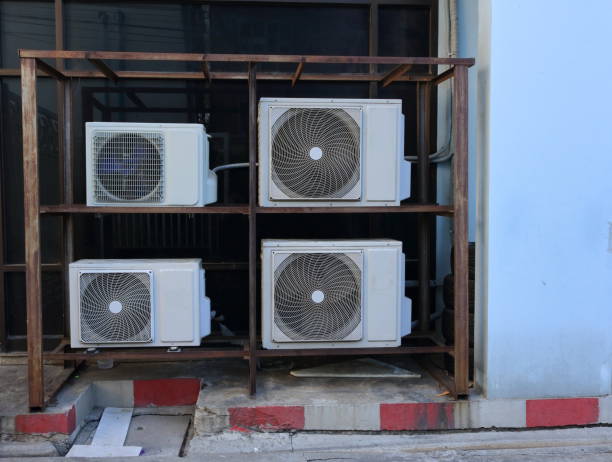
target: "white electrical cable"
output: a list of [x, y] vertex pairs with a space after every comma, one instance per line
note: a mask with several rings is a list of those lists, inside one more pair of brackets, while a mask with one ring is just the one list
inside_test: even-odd
[[218, 166], [212, 169], [212, 172], [216, 173], [220, 171], [232, 169], [243, 168], [247, 168], [249, 167], [249, 163], [235, 163], [231, 164], [227, 164]]

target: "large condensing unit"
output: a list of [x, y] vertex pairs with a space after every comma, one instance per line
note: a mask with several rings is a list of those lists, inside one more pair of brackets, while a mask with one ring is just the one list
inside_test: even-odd
[[262, 341], [265, 349], [387, 347], [400, 345], [402, 336], [409, 334], [411, 329], [411, 300], [404, 295], [405, 278], [404, 273], [405, 260], [401, 242], [387, 239], [349, 240], [262, 240]]
[[262, 98], [259, 103], [259, 204], [266, 207], [285, 206], [396, 206], [404, 199], [410, 197], [410, 163], [404, 159], [404, 119], [400, 100], [352, 99], [328, 99]]

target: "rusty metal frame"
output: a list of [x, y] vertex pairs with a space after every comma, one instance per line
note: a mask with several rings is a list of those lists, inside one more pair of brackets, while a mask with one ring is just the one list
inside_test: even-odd
[[[158, 360], [168, 354], [157, 349], [105, 351], [93, 356], [82, 352], [62, 352], [42, 353], [42, 336], [40, 233], [40, 218], [46, 214], [58, 214], [67, 218], [63, 225], [69, 230], [70, 217], [80, 213], [196, 213], [249, 215], [249, 341], [242, 350], [186, 348], [180, 353], [171, 353], [172, 360], [189, 360], [203, 358], [239, 357], [249, 361], [249, 393], [256, 393], [256, 365], [257, 357], [320, 355], [432, 354], [437, 353], [451, 354], [455, 362], [455, 373], [450, 390], [455, 396], [465, 396], [468, 390], [469, 339], [468, 322], [467, 159], [467, 69], [474, 63], [473, 59], [405, 57], [350, 56], [258, 55], [69, 51], [55, 50], [20, 50], [21, 66], [24, 182], [24, 202], [26, 257], [25, 261], [28, 329], [28, 388], [30, 409], [44, 408], [43, 359], [77, 360], [99, 358]], [[434, 215], [446, 216], [454, 220], [455, 345], [440, 345], [427, 334], [428, 322], [421, 322], [421, 331], [414, 339], [430, 339], [433, 345], [367, 349], [349, 348], [338, 350], [295, 350], [271, 351], [259, 349], [256, 333], [257, 307], [257, 215], [265, 213], [341, 213], [417, 213], [427, 219]], [[249, 203], [243, 206], [210, 206], [199, 208], [165, 208], [89, 207], [72, 203], [72, 150], [70, 114], [72, 103], [71, 79], [74, 73], [57, 69], [42, 59], [120, 60], [218, 62], [244, 63], [247, 71], [230, 75], [197, 73], [199, 79], [222, 79], [247, 78], [249, 94]], [[329, 208], [289, 207], [269, 209], [256, 206], [257, 80], [269, 79], [271, 74], [257, 73], [257, 63], [328, 64], [357, 63], [366, 65], [395, 64], [397, 70], [389, 83], [401, 81], [419, 81], [419, 130], [423, 132], [419, 146], [419, 203], [390, 207], [351, 207]], [[64, 85], [62, 150], [64, 190], [64, 204], [40, 207], [39, 196], [36, 82], [40, 68]], [[426, 187], [429, 169], [427, 135], [431, 105], [431, 87], [452, 77], [455, 97], [453, 103], [453, 125], [455, 144], [453, 176], [453, 205], [445, 206], [429, 203]], [[298, 80], [360, 80], [364, 74], [310, 74], [301, 72]], [[407, 66], [425, 65], [429, 66], [450, 65], [450, 69], [440, 74], [420, 74], [417, 79], [410, 75]], [[183, 72], [140, 72], [141, 77], [160, 79], [186, 78]], [[63, 263], [64, 270], [73, 257], [72, 248], [73, 235], [65, 232]], [[297, 83], [296, 72], [273, 77]], [[364, 80], [379, 82], [385, 77], [371, 71]], [[105, 64], [117, 79], [132, 78], [123, 72], [115, 72]], [[87, 77], [100, 77], [101, 71], [91, 71]], [[429, 314], [423, 308], [420, 315]], [[426, 247], [420, 254], [428, 252]]]

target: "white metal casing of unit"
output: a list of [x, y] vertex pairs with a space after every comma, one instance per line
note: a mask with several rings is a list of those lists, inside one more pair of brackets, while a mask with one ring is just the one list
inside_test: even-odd
[[[291, 349], [392, 347], [401, 345], [401, 338], [411, 332], [411, 300], [405, 296], [405, 260], [401, 242], [387, 239], [365, 240], [273, 240], [263, 239], [262, 244], [262, 346], [268, 349]], [[277, 319], [279, 311], [276, 284], [282, 284], [283, 271], [296, 271], [288, 265], [282, 266], [289, 256], [298, 256], [293, 261], [300, 268], [321, 268], [320, 263], [299, 261], [304, 254], [309, 255], [319, 254], [348, 257], [359, 269], [360, 302], [360, 319], [353, 329], [340, 339], [326, 340], [322, 338], [296, 339], [294, 331], [287, 336], [287, 329]], [[343, 284], [338, 278], [339, 272], [334, 270], [334, 275], [330, 280], [332, 285], [329, 295], [320, 278], [315, 276], [304, 283], [305, 291], [300, 291], [300, 275], [292, 274], [290, 280], [290, 304], [302, 305], [299, 301], [309, 297], [316, 302], [332, 296], [333, 283]], [[291, 313], [293, 320], [302, 319], [307, 323], [311, 322], [309, 313]], [[320, 326], [320, 319], [314, 322]]]
[[[117, 122], [86, 122], [86, 166], [87, 206], [203, 206], [217, 201], [217, 175], [209, 169], [209, 140], [202, 124], [121, 123]], [[120, 151], [129, 149], [128, 153]]]
[[[289, 206], [398, 206], [401, 200], [410, 197], [410, 180], [411, 164], [404, 158], [404, 119], [401, 100], [393, 99], [329, 99], [307, 98], [261, 98], [259, 102], [258, 126], [259, 144], [259, 205], [264, 207]], [[351, 125], [358, 127], [359, 172], [350, 189], [332, 197], [308, 197], [300, 194], [288, 195], [286, 189], [277, 187], [278, 179], [273, 179], [273, 130], [277, 121], [287, 119], [285, 115], [288, 111], [298, 109], [343, 109], [346, 113], [344, 118]], [[326, 156], [325, 150], [311, 144], [318, 144], [308, 140], [303, 142], [303, 146], [291, 148], [291, 159], [298, 157], [305, 159], [302, 165], [310, 165], [307, 150], [314, 147], [318, 152], [317, 156], [310, 155], [315, 163]], [[330, 144], [337, 147], [344, 144], [346, 137], [340, 134], [338, 141]], [[289, 167], [293, 174], [303, 176], [297, 167]]]
[[[75, 348], [112, 347], [199, 346], [202, 338], [210, 334], [211, 326], [211, 307], [209, 298], [205, 294], [205, 273], [200, 259], [92, 259], [75, 261], [69, 265], [70, 315], [71, 347]], [[140, 318], [150, 316], [150, 325], [139, 324]], [[121, 328], [133, 334], [130, 339], [123, 338]], [[131, 277], [123, 286], [120, 281], [123, 276]], [[136, 276], [145, 283], [134, 282]], [[116, 332], [111, 330], [114, 326], [121, 326]]]

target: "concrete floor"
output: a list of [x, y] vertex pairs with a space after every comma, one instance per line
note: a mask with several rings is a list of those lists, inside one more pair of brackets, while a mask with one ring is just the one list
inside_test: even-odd
[[194, 438], [186, 449], [187, 458], [234, 462], [245, 461], [286, 462], [327, 461], [457, 461], [558, 461], [612, 461], [612, 427], [508, 431], [442, 432], [391, 434], [380, 434], [252, 433], [226, 432], [221, 434]]
[[[186, 436], [191, 417], [187, 415], [170, 415], [145, 414], [141, 415], [134, 415], [131, 420], [124, 445], [143, 447], [142, 456], [179, 456]], [[80, 431], [74, 443], [80, 445], [90, 445], [97, 428], [98, 422], [92, 420]]]
[[[207, 442], [198, 437], [187, 448], [187, 455], [181, 458], [174, 456], [141, 456], [138, 460], [145, 462], [214, 461], [225, 462], [312, 462], [316, 461], [343, 462], [401, 461], [420, 462], [541, 462], [609, 462], [612, 458], [612, 428], [607, 427], [543, 430], [525, 430], [510, 432], [489, 431], [471, 432], [451, 432], [391, 434], [333, 434], [300, 433], [246, 434], [232, 432], [209, 436]], [[0, 456], [10, 457], [10, 447], [0, 445]], [[38, 462], [42, 458], [19, 458], [20, 462]], [[48, 455], [44, 461], [66, 460]], [[118, 459], [87, 459], [91, 461], [106, 461]]]
[[[26, 365], [11, 365], [4, 364], [0, 366], [0, 416], [10, 416], [27, 413], [29, 412], [27, 400], [27, 369]], [[62, 380], [70, 374], [70, 370], [65, 369], [61, 366], [45, 365], [44, 369], [46, 396], [52, 391], [57, 383], [61, 383]]]
[[[135, 363], [126, 362], [118, 363], [111, 369], [98, 369], [95, 362], [90, 363], [69, 379], [50, 404], [60, 405], [71, 400], [85, 387], [93, 382], [111, 380], [151, 379], [177, 377], [199, 377], [203, 379], [204, 390], [200, 397], [201, 405], [222, 405], [227, 407], [248, 405], [253, 406], [303, 404], [315, 404], [355, 402], [422, 402], [447, 401], [448, 397], [438, 396], [442, 390], [438, 383], [408, 358], [384, 357], [379, 360], [422, 373], [422, 378], [417, 379], [395, 378], [383, 379], [339, 378], [300, 378], [289, 375], [291, 369], [319, 365], [322, 361], [337, 362], [343, 359], [335, 357], [322, 360], [318, 358], [298, 358], [278, 361], [266, 360], [262, 362], [262, 368], [258, 373], [257, 385], [258, 391], [254, 398], [249, 396], [247, 391], [248, 363], [240, 359], [175, 362]], [[27, 413], [27, 386], [25, 365], [0, 365], [0, 387], [2, 394], [0, 401], [0, 416]], [[60, 366], [45, 366], [45, 382], [49, 387], [70, 372]]]
[[227, 362], [216, 370], [212, 370], [203, 375], [206, 388], [198, 401], [198, 406], [214, 407], [220, 405], [227, 407], [283, 405], [319, 405], [331, 403], [338, 404], [361, 402], [361, 404], [387, 402], [424, 402], [447, 401], [448, 397], [438, 396], [442, 390], [437, 382], [409, 358], [399, 358], [391, 356], [377, 359], [421, 374], [422, 378], [316, 378], [294, 377], [289, 372], [293, 369], [319, 365], [323, 362], [339, 362], [344, 358], [298, 358], [276, 361], [266, 360], [261, 364], [262, 368], [257, 375], [257, 395], [251, 398], [245, 391], [248, 370], [246, 362]]

